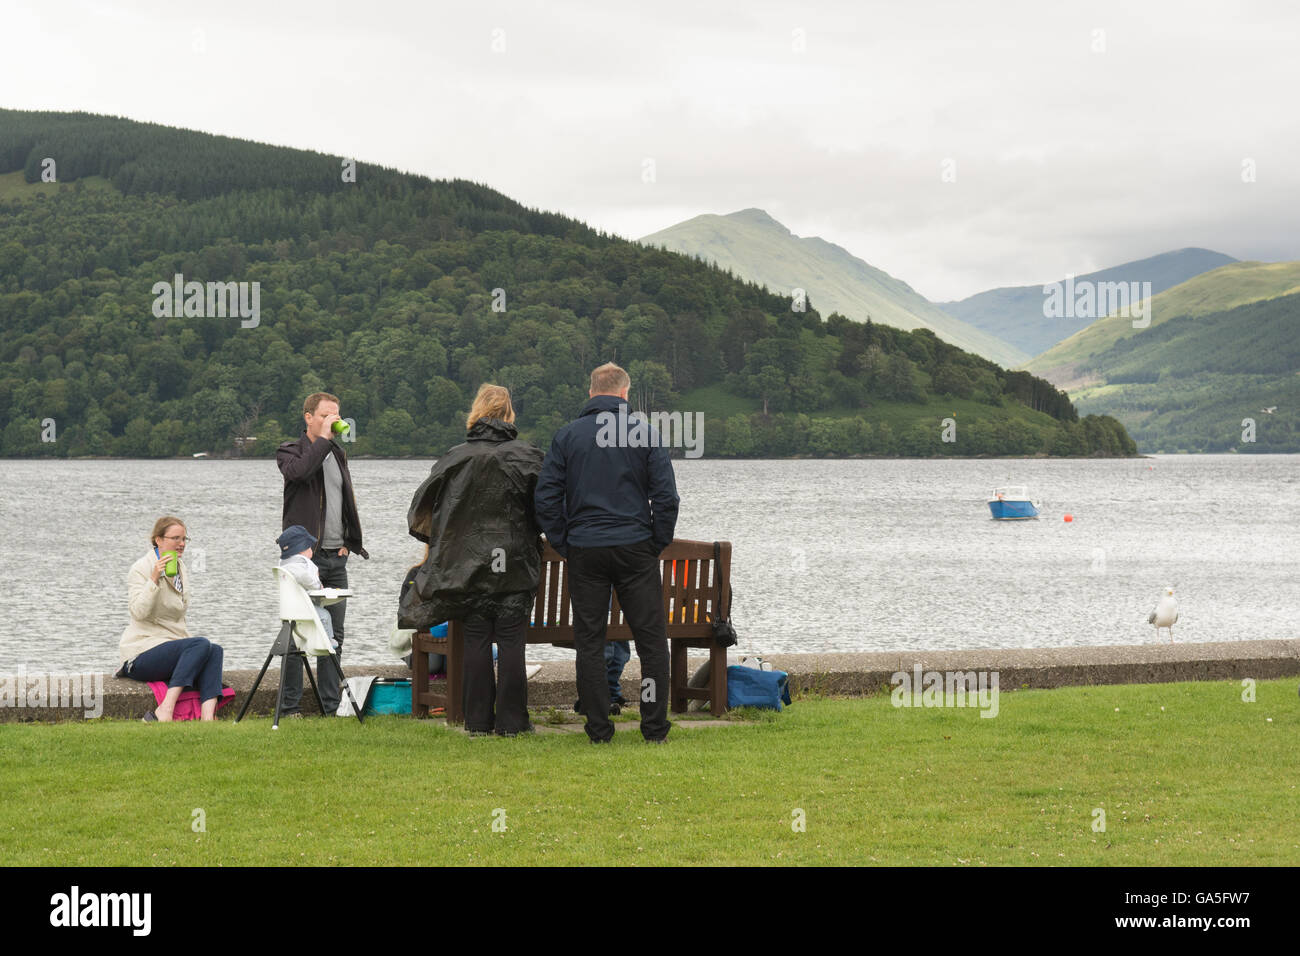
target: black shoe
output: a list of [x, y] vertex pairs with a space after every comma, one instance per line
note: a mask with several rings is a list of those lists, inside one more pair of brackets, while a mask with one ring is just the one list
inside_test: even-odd
[[612, 701], [609, 710], [609, 716], [616, 716], [621, 714], [621, 708], [620, 703]]
[[535, 733], [535, 726], [530, 722], [523, 730], [517, 731], [508, 731], [496, 730], [495, 733], [499, 736], [512, 738], [524, 734], [530, 734]]
[[661, 738], [657, 738], [651, 739], [649, 738], [645, 739], [645, 743], [650, 744], [665, 744], [668, 742], [666, 736]]
[[489, 737], [494, 735], [493, 730], [468, 730], [467, 733], [469, 737]]

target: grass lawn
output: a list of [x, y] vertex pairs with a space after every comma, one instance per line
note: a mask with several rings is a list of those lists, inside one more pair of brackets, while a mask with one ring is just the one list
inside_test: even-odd
[[[1256, 703], [1244, 703], [1238, 682], [1211, 682], [1004, 692], [994, 719], [974, 709], [895, 709], [888, 698], [799, 700], [785, 712], [757, 722], [674, 730], [667, 747], [646, 746], [632, 724], [622, 724], [612, 746], [592, 747], [580, 733], [473, 739], [438, 725], [401, 718], [290, 721], [272, 733], [269, 720], [148, 726], [134, 722], [0, 725], [0, 864], [120, 865], [471, 864], [998, 864], [1297, 865], [1300, 861], [1299, 702], [1294, 678], [1258, 683]], [[1105, 810], [1105, 832], [1094, 832], [1094, 808]], [[202, 809], [205, 833], [192, 829], [195, 809]], [[806, 831], [791, 827], [801, 810]]]

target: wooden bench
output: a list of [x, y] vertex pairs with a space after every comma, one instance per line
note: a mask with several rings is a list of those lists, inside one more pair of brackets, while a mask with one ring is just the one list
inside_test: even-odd
[[[677, 714], [686, 711], [690, 699], [709, 700], [713, 715], [720, 715], [727, 710], [727, 650], [712, 640], [712, 621], [717, 590], [713, 542], [676, 539], [660, 555], [666, 628], [670, 649], [670, 709]], [[430, 707], [441, 702], [443, 688], [429, 688], [427, 652], [446, 654], [445, 708], [449, 723], [463, 723], [463, 631], [461, 621], [451, 621], [444, 639], [417, 633], [413, 640], [412, 715], [426, 718]], [[543, 550], [541, 574], [526, 642], [574, 648], [574, 630], [571, 622], [569, 588], [566, 561], [547, 542]], [[688, 687], [687, 653], [692, 647], [710, 651], [710, 682], [703, 688]], [[607, 631], [607, 641], [632, 640], [633, 636], [614, 594]], [[723, 597], [723, 609], [730, 613], [730, 542], [720, 542], [720, 560], [727, 592]]]

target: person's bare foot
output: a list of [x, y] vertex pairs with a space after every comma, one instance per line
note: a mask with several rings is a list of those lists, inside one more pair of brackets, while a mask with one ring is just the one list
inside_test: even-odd
[[155, 714], [159, 722], [172, 722], [174, 715], [174, 708], [164, 708], [161, 704], [155, 709]]

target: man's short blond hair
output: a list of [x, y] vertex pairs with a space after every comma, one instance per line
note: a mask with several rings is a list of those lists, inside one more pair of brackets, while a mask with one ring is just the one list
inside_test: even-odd
[[611, 362], [598, 367], [591, 373], [590, 386], [590, 392], [597, 394], [608, 394], [617, 395], [623, 390], [630, 387], [630, 378], [627, 372], [619, 366]]

